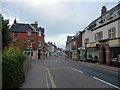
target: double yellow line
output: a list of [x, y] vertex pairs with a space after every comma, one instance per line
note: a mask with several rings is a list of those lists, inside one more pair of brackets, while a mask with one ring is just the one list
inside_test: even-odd
[[52, 87], [52, 88], [56, 88], [56, 85], [50, 72], [48, 68], [46, 67], [48, 73], [48, 77], [49, 76]]

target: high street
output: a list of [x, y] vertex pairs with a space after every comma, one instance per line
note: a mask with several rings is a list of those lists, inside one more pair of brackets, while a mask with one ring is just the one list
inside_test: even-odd
[[[36, 84], [34, 82], [35, 77], [37, 81], [38, 79], [39, 83], [37, 83], [39, 86], [44, 83], [45, 84], [41, 87], [37, 87], [40, 88], [115, 88], [120, 89], [119, 86], [119, 82], [118, 78], [119, 74], [118, 72], [110, 71], [108, 71], [108, 70], [96, 67], [84, 65], [77, 61], [69, 60], [64, 57], [65, 56], [54, 57], [56, 56], [52, 56], [48, 58], [43, 60], [32, 60], [32, 65], [30, 70], [26, 76], [28, 80], [28, 81], [25, 82], [22, 87], [25, 88], [25, 87], [28, 88], [31, 86], [32, 89], [32, 83]], [[39, 72], [41, 68], [44, 68], [44, 72], [39, 73]], [[31, 69], [35, 67], [36, 65], [37, 67], [38, 68], [34, 69], [34, 73]], [[33, 80], [29, 80], [29, 79], [33, 77]], [[30, 72], [33, 72], [31, 76]], [[40, 80], [41, 76], [43, 78]], [[32, 81], [34, 81], [33, 82], [29, 82]], [[35, 82], [37, 82], [36, 80]], [[33, 88], [35, 88], [34, 86]]]

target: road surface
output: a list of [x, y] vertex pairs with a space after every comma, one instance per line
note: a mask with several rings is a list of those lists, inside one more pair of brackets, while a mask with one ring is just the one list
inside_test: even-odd
[[67, 60], [62, 56], [56, 57], [52, 56], [48, 58], [43, 60], [36, 60], [31, 63], [36, 63], [36, 64], [44, 66], [46, 69], [47, 77], [49, 80], [51, 82], [46, 84], [52, 84], [48, 86], [51, 86], [49, 87], [56, 88], [111, 88], [120, 89], [119, 86], [119, 79], [118, 79], [120, 75], [119, 73], [106, 70], [102, 69], [103, 68], [91, 67], [93, 66], [89, 67], [87, 66], [79, 63], [79, 62], [68, 60]]

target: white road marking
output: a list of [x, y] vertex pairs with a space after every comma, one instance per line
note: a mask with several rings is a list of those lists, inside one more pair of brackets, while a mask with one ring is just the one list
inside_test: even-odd
[[70, 68], [81, 73], [85, 73], [84, 72], [79, 70], [72, 67]]
[[52, 68], [49, 69], [61, 69], [70, 68], [68, 67], [56, 67]]
[[92, 77], [97, 80], [98, 80], [111, 86], [115, 88], [120, 89], [120, 88], [116, 86], [105, 81], [94, 76]]
[[58, 62], [58, 60], [55, 61]]

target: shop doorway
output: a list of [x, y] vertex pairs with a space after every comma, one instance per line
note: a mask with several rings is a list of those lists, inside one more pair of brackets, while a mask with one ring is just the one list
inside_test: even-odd
[[102, 49], [102, 58], [103, 64], [106, 64], [106, 48], [104, 46]]

